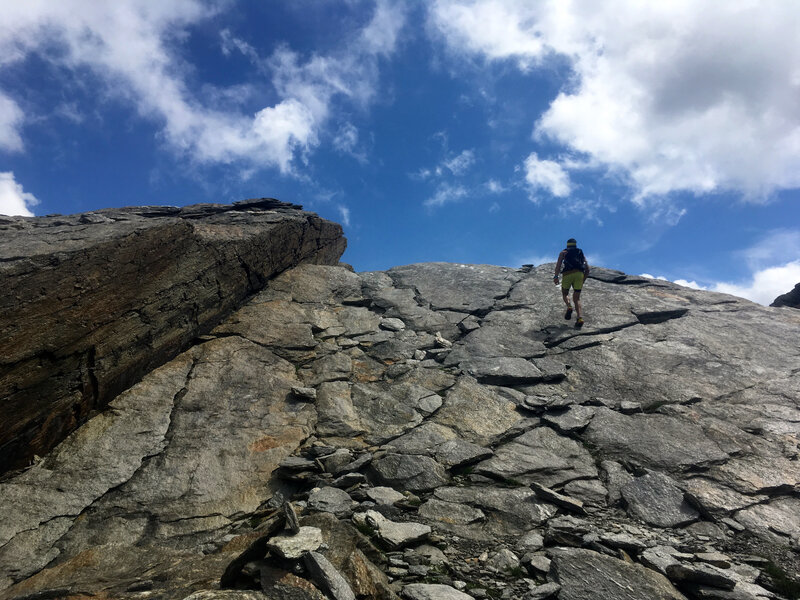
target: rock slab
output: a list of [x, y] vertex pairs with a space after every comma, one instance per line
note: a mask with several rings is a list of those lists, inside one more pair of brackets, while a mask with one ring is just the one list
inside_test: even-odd
[[300, 263], [336, 264], [346, 245], [340, 226], [294, 206], [268, 198], [225, 205], [209, 204], [182, 207], [140, 207], [103, 210], [87, 215], [7, 219], [0, 223], [0, 280], [3, 290], [0, 303], [0, 473], [29, 464], [33, 455], [44, 455], [91, 414], [156, 367], [177, 356], [196, 336], [207, 332], [273, 276]]

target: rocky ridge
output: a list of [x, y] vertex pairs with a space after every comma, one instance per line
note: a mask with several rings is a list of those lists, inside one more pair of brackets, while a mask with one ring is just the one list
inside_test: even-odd
[[102, 210], [78, 215], [36, 218], [0, 217], [0, 277], [4, 286], [0, 309], [0, 416], [4, 425], [0, 434], [0, 473], [28, 464], [34, 455], [43, 455], [95, 412], [146, 374], [186, 349], [194, 337], [207, 332], [276, 274], [303, 261], [335, 265], [345, 248], [341, 227], [293, 205], [267, 198], [226, 205], [196, 205], [184, 207], [138, 207]]
[[361, 598], [456, 599], [752, 599], [797, 597], [800, 541], [800, 349], [796, 346], [800, 316], [781, 314], [740, 299], [601, 269], [594, 270], [584, 297], [587, 325], [579, 331], [562, 318], [560, 296], [551, 281], [552, 265], [523, 269], [438, 263], [398, 267], [385, 272], [355, 273], [343, 266], [302, 265], [279, 274], [261, 292], [173, 360], [152, 371], [33, 466], [0, 482], [0, 598], [89, 597], [227, 599]]

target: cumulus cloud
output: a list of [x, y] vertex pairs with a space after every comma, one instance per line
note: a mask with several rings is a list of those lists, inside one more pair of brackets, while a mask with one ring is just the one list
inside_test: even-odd
[[525, 178], [527, 182], [531, 187], [533, 191], [544, 190], [550, 194], [557, 197], [565, 197], [569, 195], [571, 188], [569, 175], [558, 163], [550, 160], [540, 160], [535, 152], [529, 155], [525, 161], [524, 165], [525, 169]]
[[467, 190], [462, 186], [444, 184], [441, 185], [433, 196], [424, 201], [424, 206], [431, 208], [435, 208], [440, 207], [446, 204], [457, 202], [465, 198], [468, 194]]
[[31, 208], [39, 203], [38, 199], [32, 194], [24, 191], [23, 186], [15, 181], [15, 177], [13, 172], [0, 172], [0, 214], [9, 215], [27, 216], [29, 217], [34, 216]]
[[599, 3], [592, 0], [533, 2], [525, 0], [437, 0], [430, 10], [430, 21], [453, 51], [484, 57], [487, 61], [513, 61], [522, 69], [529, 69], [556, 55], [569, 60], [575, 73], [569, 87], [562, 90], [536, 124], [535, 134], [553, 139], [623, 177], [632, 185], [636, 202], [677, 191], [687, 191], [699, 194], [723, 190], [736, 190], [749, 200], [764, 200], [772, 191], [800, 187], [800, 112], [797, 101], [800, 85], [800, 46], [796, 42], [800, 13], [792, 3], [759, 3], [742, 0], [719, 3], [692, 2], [632, 3], [620, 0]]
[[[187, 83], [190, 69], [175, 52], [175, 43], [191, 26], [209, 18], [215, 12], [215, 5], [197, 0], [177, 0], [170, 2], [152, 2], [148, 0], [124, 0], [97, 3], [84, 0], [45, 1], [33, 0], [4, 6], [4, 25], [0, 30], [0, 67], [35, 52], [61, 67], [75, 71], [88, 68], [107, 85], [107, 91], [132, 101], [141, 115], [161, 124], [163, 138], [171, 148], [201, 163], [245, 163], [255, 166], [273, 166], [290, 173], [294, 159], [305, 155], [317, 145], [333, 99], [340, 96], [364, 104], [373, 96], [377, 79], [377, 57], [391, 52], [403, 21], [401, 7], [379, 0], [370, 23], [350, 37], [354, 42], [328, 56], [313, 55], [304, 61], [286, 47], [262, 61], [252, 46], [228, 33], [222, 32], [222, 53], [242, 52], [270, 76], [280, 100], [249, 114], [224, 110], [192, 93]], [[19, 114], [14, 112], [14, 105], [0, 97], [0, 143], [19, 146]]]
[[[736, 253], [748, 267], [750, 274], [738, 282], [706, 281], [699, 283], [695, 280], [675, 279], [673, 283], [700, 290], [707, 290], [735, 295], [768, 306], [777, 296], [787, 293], [800, 281], [800, 259], [793, 259], [800, 255], [800, 231], [784, 230], [776, 230], [752, 246]], [[665, 276], [655, 276], [645, 273], [644, 277], [667, 280]]]
[[783, 265], [768, 268], [755, 272], [751, 279], [742, 283], [730, 283], [720, 282], [713, 285], [713, 290], [746, 298], [758, 303], [765, 305], [771, 304], [777, 296], [784, 294], [792, 290], [796, 283], [800, 282], [800, 259]]

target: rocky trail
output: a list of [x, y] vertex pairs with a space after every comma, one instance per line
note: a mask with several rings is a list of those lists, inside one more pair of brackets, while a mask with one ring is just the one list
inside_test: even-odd
[[336, 263], [337, 257], [306, 258], [279, 274], [213, 328], [197, 329], [183, 351], [149, 372], [32, 465], [0, 480], [0, 599], [34, 598], [346, 599], [456, 600], [474, 598], [592, 600], [800, 598], [800, 313], [790, 308], [765, 308], [737, 298], [595, 268], [583, 294], [587, 324], [580, 331], [565, 319], [550, 265], [521, 268], [433, 263], [358, 274]]

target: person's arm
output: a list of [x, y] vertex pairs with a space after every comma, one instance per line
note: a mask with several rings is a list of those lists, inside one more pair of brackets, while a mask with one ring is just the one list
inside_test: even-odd
[[584, 278], [589, 276], [590, 268], [588, 262], [584, 255], [584, 268], [583, 270], [584, 274]]
[[559, 255], [556, 265], [554, 275], [554, 281], [558, 282], [560, 271], [561, 273], [561, 268], [565, 253], [563, 250]]

